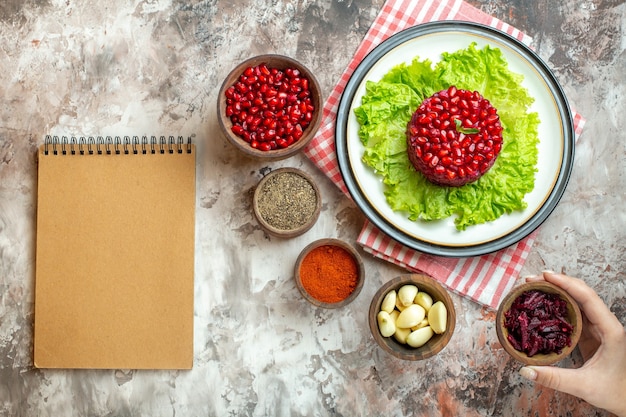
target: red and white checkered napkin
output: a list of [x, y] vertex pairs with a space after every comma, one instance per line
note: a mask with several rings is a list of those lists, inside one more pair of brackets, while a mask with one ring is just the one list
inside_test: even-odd
[[[514, 284], [534, 242], [536, 231], [516, 244], [492, 254], [477, 257], [453, 258], [433, 256], [410, 249], [390, 238], [367, 220], [357, 240], [368, 253], [394, 263], [410, 271], [428, 274], [452, 290], [488, 307], [497, 308], [503, 295], [507, 293]], [[393, 34], [417, 24], [440, 20], [464, 20], [489, 25], [507, 33], [529, 46], [532, 39], [515, 28], [486, 14], [463, 1], [457, 0], [387, 0], [325, 104], [321, 128], [316, 136], [305, 150], [305, 154], [345, 193], [349, 195], [340, 173], [336, 157], [334, 139], [336, 114], [341, 95], [352, 74], [359, 64], [371, 50]], [[581, 133], [585, 120], [575, 112], [574, 124], [577, 137]]]

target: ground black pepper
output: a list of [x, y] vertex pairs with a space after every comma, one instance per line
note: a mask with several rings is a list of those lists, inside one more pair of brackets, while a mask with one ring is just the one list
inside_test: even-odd
[[287, 171], [278, 173], [267, 180], [262, 186], [257, 200], [258, 214], [271, 226], [280, 230], [292, 230], [303, 226], [313, 215], [316, 209], [318, 197], [314, 188], [308, 180], [299, 174]]

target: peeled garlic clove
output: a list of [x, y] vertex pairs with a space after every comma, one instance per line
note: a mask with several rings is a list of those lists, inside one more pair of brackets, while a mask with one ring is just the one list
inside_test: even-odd
[[377, 315], [377, 321], [380, 332], [383, 337], [389, 337], [393, 335], [396, 331], [396, 327], [394, 321], [389, 314], [385, 311], [380, 311]]
[[407, 342], [406, 340], [411, 331], [410, 329], [396, 328], [396, 330], [393, 336], [399, 343], [406, 344]]
[[427, 312], [429, 311], [433, 303], [433, 299], [432, 298], [428, 293], [421, 291], [423, 292], [418, 292], [414, 300], [415, 303], [422, 306], [426, 311]]
[[406, 341], [409, 346], [417, 348], [422, 346], [425, 344], [433, 337], [434, 333], [431, 327], [427, 326], [411, 332], [407, 337]]
[[445, 305], [442, 301], [438, 301], [433, 304], [428, 313], [428, 320], [432, 329], [436, 334], [440, 334], [444, 333], [447, 327], [447, 309]]
[[386, 294], [382, 302], [381, 306], [381, 310], [391, 314], [394, 309], [395, 309], [396, 301], [397, 296], [395, 290], [392, 290]]
[[425, 327], [429, 325], [429, 322], [427, 318], [424, 318], [422, 321], [415, 326], [412, 327], [411, 330], [417, 330], [421, 328]]
[[421, 322], [425, 317], [426, 312], [425, 312], [424, 308], [416, 304], [411, 304], [402, 311], [400, 313], [396, 321], [396, 327], [405, 328], [410, 328], [414, 326]]
[[406, 308], [401, 302], [399, 297], [396, 297], [396, 302], [395, 306], [397, 310], [402, 311]]
[[418, 288], [414, 285], [407, 284], [402, 286], [398, 291], [398, 297], [402, 305], [406, 307], [413, 304], [415, 297], [418, 293]]
[[396, 309], [394, 309], [390, 314], [390, 316], [395, 324], [396, 321], [400, 313], [400, 311]]

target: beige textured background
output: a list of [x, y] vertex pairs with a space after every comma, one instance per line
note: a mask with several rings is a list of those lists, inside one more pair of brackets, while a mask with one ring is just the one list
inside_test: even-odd
[[[0, 284], [0, 416], [116, 415], [189, 416], [357, 416], [501, 416], [602, 416], [606, 414], [568, 396], [532, 386], [517, 375], [518, 364], [512, 362], [498, 344], [493, 326], [494, 313], [455, 295], [458, 330], [447, 349], [428, 362], [407, 364], [393, 359], [375, 346], [364, 315], [377, 286], [403, 271], [365, 256], [368, 282], [355, 302], [340, 311], [315, 310], [300, 298], [292, 278], [293, 263], [302, 247], [320, 237], [338, 237], [353, 243], [364, 220], [359, 210], [302, 156], [269, 165], [241, 158], [219, 134], [214, 110], [221, 81], [236, 63], [255, 54], [274, 52], [296, 57], [315, 71], [326, 93], [330, 92], [384, 1], [380, 0], [263, 0], [242, 1], [114, 0], [103, 2], [77, 2], [73, 0], [6, 0], [0, 3]], [[97, 371], [38, 371], [32, 367], [32, 339], [36, 194], [35, 150], [47, 133], [61, 135], [194, 134], [197, 147], [195, 362], [191, 372]], [[589, 120], [576, 148], [575, 168], [566, 195], [541, 230], [523, 274], [550, 269], [579, 276], [596, 288], [622, 322], [626, 324], [625, 141], [623, 122], [626, 106], [625, 1], [613, 0], [471, 0], [472, 4], [530, 34], [535, 40], [535, 49], [555, 72], [574, 107]], [[299, 238], [283, 241], [266, 237], [255, 221], [250, 207], [251, 190], [266, 171], [281, 166], [297, 166], [317, 176], [325, 203], [316, 227]]]

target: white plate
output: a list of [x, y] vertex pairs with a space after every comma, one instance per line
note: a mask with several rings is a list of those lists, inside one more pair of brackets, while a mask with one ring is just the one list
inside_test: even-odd
[[[566, 99], [554, 75], [535, 53], [519, 41], [491, 27], [465, 22], [445, 21], [416, 26], [394, 35], [375, 48], [358, 66], [347, 85], [340, 103], [337, 117], [336, 146], [340, 170], [351, 195], [370, 221], [393, 238], [414, 249], [434, 254], [448, 256], [475, 256], [498, 250], [518, 241], [529, 234], [545, 220], [561, 198], [570, 175], [574, 150], [574, 133], [572, 116]], [[359, 125], [353, 110], [360, 105], [367, 81], [378, 81], [394, 67], [402, 63], [409, 63], [416, 57], [438, 62], [443, 52], [454, 52], [468, 47], [473, 41], [481, 48], [487, 45], [500, 49], [507, 60], [511, 71], [524, 76], [523, 85], [535, 100], [529, 111], [538, 113], [540, 118], [537, 172], [533, 191], [525, 196], [527, 209], [502, 216], [494, 221], [469, 227], [461, 232], [455, 228], [453, 217], [436, 221], [408, 220], [406, 213], [392, 211], [384, 196], [382, 178], [361, 161], [364, 148], [358, 136]]]

